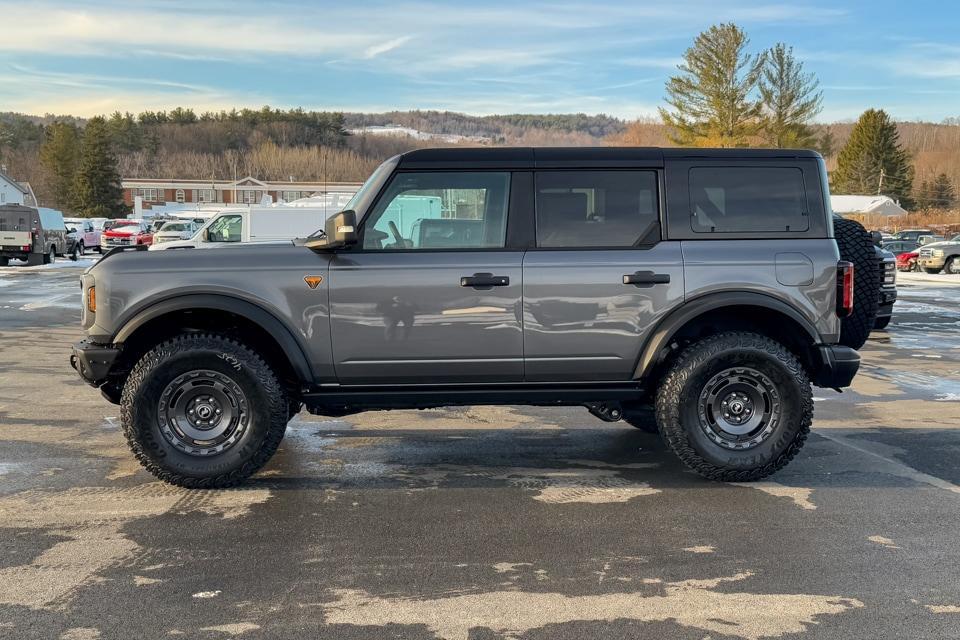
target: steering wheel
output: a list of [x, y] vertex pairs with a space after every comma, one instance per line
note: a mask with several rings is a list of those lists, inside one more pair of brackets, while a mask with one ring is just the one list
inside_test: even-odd
[[388, 221], [388, 227], [392, 236], [393, 236], [396, 243], [400, 248], [406, 248], [406, 243], [394, 221]]

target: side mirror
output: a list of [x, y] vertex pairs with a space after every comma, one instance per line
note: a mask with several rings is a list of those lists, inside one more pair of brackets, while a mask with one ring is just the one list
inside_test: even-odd
[[314, 250], [329, 250], [357, 244], [356, 215], [353, 210], [345, 210], [329, 218], [325, 223], [324, 236], [317, 238], [313, 238], [304, 243], [304, 246]]
[[870, 234], [874, 245], [878, 247], [882, 245], [882, 236], [881, 232], [877, 231], [871, 231]]

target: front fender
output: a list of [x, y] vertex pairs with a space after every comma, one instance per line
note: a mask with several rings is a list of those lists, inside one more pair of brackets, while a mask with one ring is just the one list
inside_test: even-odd
[[277, 341], [298, 377], [304, 382], [311, 383], [314, 377], [303, 347], [289, 328], [282, 321], [265, 309], [251, 302], [227, 295], [217, 294], [186, 294], [159, 301], [141, 310], [124, 322], [111, 338], [112, 343], [121, 344], [126, 340], [139, 328], [151, 320], [175, 311], [208, 309], [229, 312], [245, 318], [255, 323], [266, 331]]

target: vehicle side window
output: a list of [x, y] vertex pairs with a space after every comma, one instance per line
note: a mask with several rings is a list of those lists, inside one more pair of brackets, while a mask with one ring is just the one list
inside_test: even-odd
[[213, 242], [240, 242], [242, 238], [242, 215], [226, 215], [214, 221], [208, 229], [207, 236], [208, 241]]
[[643, 239], [658, 222], [657, 185], [656, 173], [652, 171], [541, 171], [536, 174], [536, 198], [537, 246], [544, 248], [603, 247], [630, 247]]
[[505, 246], [506, 226], [510, 179], [509, 172], [465, 172], [414, 172], [397, 174], [388, 185], [364, 224], [363, 248], [369, 250], [448, 249], [468, 249], [501, 248]]
[[694, 167], [689, 170], [690, 211], [692, 231], [699, 233], [771, 232], [801, 232], [810, 229], [802, 170], [791, 167]]

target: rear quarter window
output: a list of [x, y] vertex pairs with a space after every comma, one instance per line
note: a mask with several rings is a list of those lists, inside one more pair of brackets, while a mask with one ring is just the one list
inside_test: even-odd
[[803, 232], [808, 230], [810, 225], [802, 169], [793, 167], [691, 167], [689, 171], [690, 228], [696, 233]]

